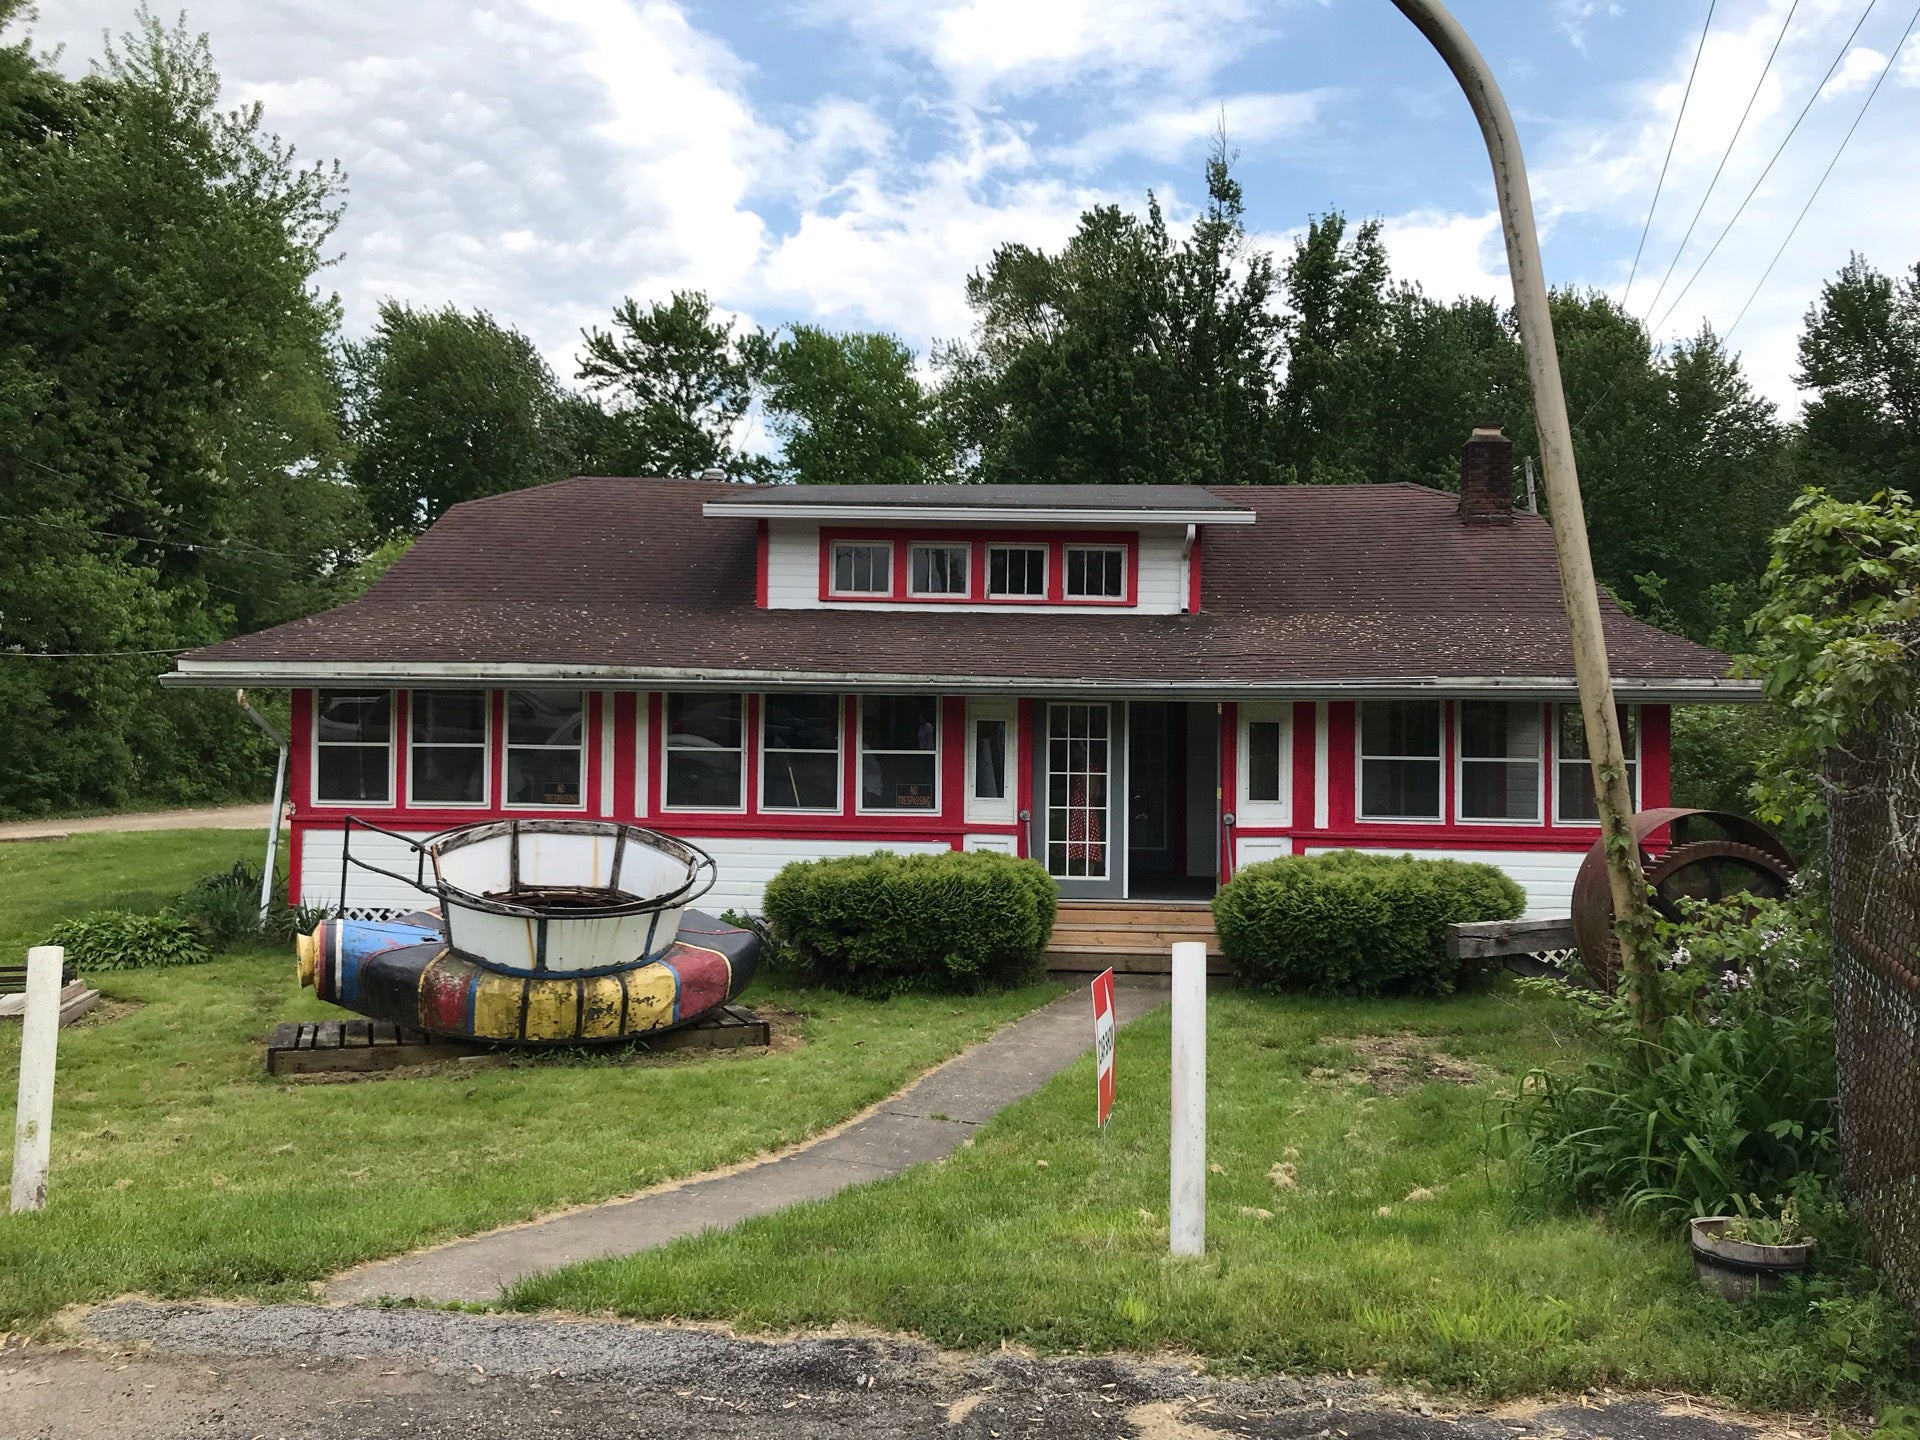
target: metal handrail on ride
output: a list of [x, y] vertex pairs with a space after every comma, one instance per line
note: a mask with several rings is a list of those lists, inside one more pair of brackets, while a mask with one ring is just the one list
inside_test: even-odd
[[[542, 918], [543, 908], [468, 891], [444, 879], [440, 873], [438, 852], [413, 838], [349, 814], [343, 818], [341, 906], [345, 911], [349, 865], [397, 881], [444, 902], [450, 894], [470, 908], [521, 918]], [[620, 822], [603, 822], [617, 827], [616, 853], [609, 881], [617, 881], [629, 837], [638, 836], [660, 843], [658, 847], [688, 864], [688, 878], [678, 887], [661, 895], [602, 906], [568, 906], [568, 918], [598, 918], [650, 913], [684, 905], [705, 895], [717, 882], [717, 865], [712, 856], [699, 847], [665, 833]], [[416, 870], [413, 878], [351, 855], [351, 833], [355, 826], [400, 842], [416, 855]], [[434, 839], [464, 831], [506, 826], [512, 846], [510, 894], [518, 891], [518, 838], [522, 832], [535, 833], [578, 822], [518, 818], [504, 821], [487, 821], [439, 833]], [[433, 860], [434, 882], [430, 887], [425, 880], [428, 858]]]

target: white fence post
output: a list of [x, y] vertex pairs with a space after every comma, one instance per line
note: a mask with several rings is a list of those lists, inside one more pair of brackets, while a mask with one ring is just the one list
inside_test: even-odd
[[46, 945], [29, 950], [20, 1060], [10, 1209], [16, 1212], [45, 1208], [57, 1038], [59, 1030], [64, 949]]
[[1171, 1166], [1169, 1226], [1171, 1254], [1195, 1256], [1203, 1254], [1205, 1241], [1206, 1133], [1206, 946], [1200, 942], [1178, 942], [1172, 946]]

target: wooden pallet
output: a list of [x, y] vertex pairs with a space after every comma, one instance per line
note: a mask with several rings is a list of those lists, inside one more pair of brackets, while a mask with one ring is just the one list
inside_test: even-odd
[[1118, 973], [1170, 974], [1172, 944], [1182, 941], [1199, 941], [1208, 947], [1208, 975], [1223, 976], [1231, 971], [1221, 955], [1209, 905], [1195, 902], [1111, 901], [1061, 901], [1045, 958], [1049, 973], [1070, 978], [1112, 968]]
[[[275, 1026], [267, 1045], [265, 1064], [269, 1074], [367, 1073], [476, 1056], [510, 1053], [508, 1047], [478, 1042], [454, 1040], [386, 1022], [352, 1021], [283, 1022]], [[698, 1024], [626, 1042], [632, 1048], [654, 1051], [688, 1048], [730, 1048], [770, 1044], [770, 1025], [759, 1016], [742, 1006], [728, 1005]]]

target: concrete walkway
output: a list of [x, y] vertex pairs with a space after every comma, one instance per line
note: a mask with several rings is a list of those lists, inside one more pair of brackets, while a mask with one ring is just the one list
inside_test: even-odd
[[266, 829], [271, 815], [271, 804], [261, 803], [221, 807], [113, 814], [79, 818], [39, 820], [0, 823], [0, 842], [62, 839], [74, 834], [192, 829]]
[[[1031, 1094], [1077, 1059], [1092, 1043], [1092, 1013], [1087, 992], [1076, 989], [940, 1066], [854, 1122], [763, 1162], [663, 1186], [633, 1197], [482, 1235], [344, 1272], [326, 1285], [327, 1300], [363, 1303], [385, 1297], [442, 1302], [488, 1302], [527, 1275], [590, 1259], [630, 1254], [815, 1199], [947, 1157], [1004, 1107]], [[1151, 977], [1120, 977], [1116, 990], [1117, 1017], [1123, 1025], [1166, 1001], [1166, 982]]]

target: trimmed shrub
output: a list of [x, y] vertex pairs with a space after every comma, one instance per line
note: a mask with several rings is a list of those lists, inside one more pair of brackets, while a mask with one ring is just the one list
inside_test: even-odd
[[212, 957], [192, 922], [174, 914], [146, 915], [121, 911], [102, 911], [57, 925], [46, 943], [65, 947], [67, 964], [82, 974], [131, 969], [163, 967], [203, 963]]
[[1250, 865], [1236, 874], [1214, 899], [1213, 912], [1224, 955], [1243, 979], [1270, 989], [1373, 995], [1385, 993], [1447, 994], [1472, 977], [1482, 962], [1449, 960], [1445, 951], [1449, 924], [1516, 918], [1526, 909], [1524, 891], [1502, 871], [1491, 865], [1347, 851], [1309, 857], [1289, 857]]
[[821, 983], [856, 994], [877, 996], [918, 989], [967, 992], [1022, 983], [1039, 976], [1057, 905], [1057, 886], [1037, 862], [975, 851], [904, 855], [884, 850], [865, 855], [789, 864], [767, 885], [763, 913], [807, 976]]

